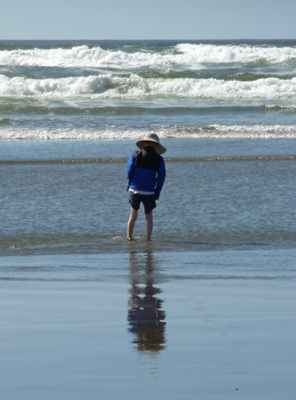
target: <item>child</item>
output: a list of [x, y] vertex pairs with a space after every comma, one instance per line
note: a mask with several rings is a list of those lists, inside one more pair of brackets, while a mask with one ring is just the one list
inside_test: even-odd
[[127, 236], [129, 240], [132, 240], [135, 223], [138, 217], [138, 211], [140, 206], [140, 202], [143, 202], [146, 217], [147, 227], [147, 234], [146, 238], [148, 242], [151, 238], [153, 227], [153, 210], [156, 206], [155, 200], [159, 199], [160, 193], [163, 186], [166, 174], [164, 159], [159, 155], [166, 152], [166, 150], [159, 142], [159, 137], [155, 134], [147, 134], [144, 139], [137, 142], [136, 145], [140, 150], [133, 153], [127, 165], [127, 177], [128, 183], [127, 190], [129, 194], [129, 200], [131, 207], [131, 212], [128, 223], [127, 230]]

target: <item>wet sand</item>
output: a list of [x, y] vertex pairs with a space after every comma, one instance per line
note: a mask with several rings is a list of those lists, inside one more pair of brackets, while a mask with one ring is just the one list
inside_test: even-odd
[[0, 258], [1, 270], [0, 280], [1, 290], [1, 399], [6, 400], [134, 399], [184, 400], [207, 399], [293, 399], [296, 387], [295, 380], [296, 280], [295, 249], [207, 250], [192, 252], [154, 252], [153, 243], [144, 248], [136, 243], [131, 243], [128, 252], [113, 254], [9, 256]]

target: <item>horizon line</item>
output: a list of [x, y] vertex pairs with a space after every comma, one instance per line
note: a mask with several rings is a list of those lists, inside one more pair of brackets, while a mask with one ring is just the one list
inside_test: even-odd
[[221, 38], [217, 39], [217, 38], [192, 39], [186, 38], [188, 39], [164, 39], [166, 38], [158, 39], [102, 39], [91, 39], [83, 38], [77, 39], [79, 38], [65, 39], [66, 38], [60, 39], [41, 38], [29, 39], [19, 39], [15, 38], [5, 39], [0, 38], [0, 41], [123, 41], [121, 42], [128, 41], [234, 41], [253, 41], [251, 40], [260, 41], [287, 41], [296, 40], [296, 38]]

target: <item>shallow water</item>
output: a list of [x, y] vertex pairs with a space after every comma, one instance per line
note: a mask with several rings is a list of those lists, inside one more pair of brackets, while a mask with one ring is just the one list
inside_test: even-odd
[[[167, 177], [156, 211], [153, 238], [158, 250], [183, 250], [207, 247], [254, 246], [285, 246], [294, 247], [296, 242], [296, 231], [295, 212], [296, 206], [295, 177], [295, 163], [296, 149], [294, 141], [268, 140], [256, 141], [219, 141], [213, 140], [168, 140], [163, 143], [169, 148], [166, 161]], [[0, 245], [0, 254], [23, 254], [61, 252], [94, 252], [125, 251], [127, 244], [125, 239], [127, 221], [130, 209], [126, 193], [126, 180], [125, 163], [135, 147], [133, 142], [106, 141], [102, 142], [0, 142], [3, 158], [0, 167], [2, 186], [0, 217], [2, 226]], [[135, 238], [141, 241], [145, 238], [145, 222], [142, 210], [135, 231]]]

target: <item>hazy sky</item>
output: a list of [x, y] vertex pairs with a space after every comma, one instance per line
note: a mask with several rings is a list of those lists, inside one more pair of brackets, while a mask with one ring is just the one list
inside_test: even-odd
[[0, 39], [172, 39], [236, 39], [249, 38], [267, 39], [274, 38], [283, 39], [287, 38], [296, 39], [296, 0], [1, 0], [0, 27]]

